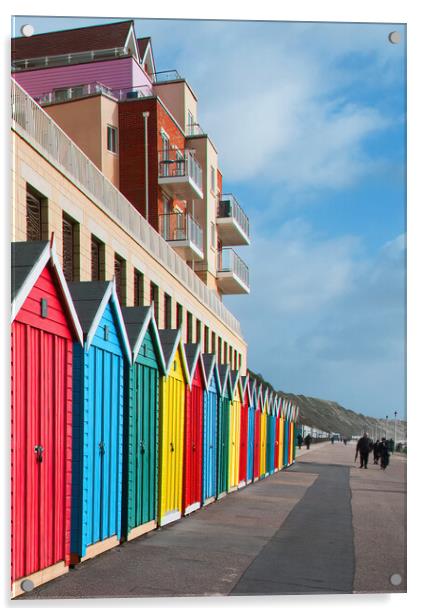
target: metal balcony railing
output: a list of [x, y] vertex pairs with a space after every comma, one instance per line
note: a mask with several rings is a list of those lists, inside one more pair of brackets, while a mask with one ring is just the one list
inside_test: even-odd
[[203, 232], [199, 224], [189, 214], [185, 213], [174, 212], [159, 216], [159, 231], [163, 238], [168, 241], [180, 241], [184, 240], [192, 242], [203, 252]]
[[33, 98], [41, 105], [58, 103], [73, 100], [102, 93], [112, 97], [120, 101], [127, 101], [150, 96], [152, 93], [150, 85], [144, 85], [136, 87], [113, 89], [104, 85], [99, 82], [67, 87], [54, 90]]
[[224, 305], [216, 293], [206, 286], [195, 273], [176, 252], [102, 173], [38, 104], [12, 78], [11, 83], [12, 129], [65, 177], [123, 229], [136, 242], [163, 266], [207, 308], [211, 310], [221, 321], [234, 331], [241, 335], [240, 323]]
[[95, 60], [108, 59], [115, 57], [127, 56], [129, 52], [127, 48], [112, 48], [108, 49], [79, 52], [64, 54], [51, 55], [21, 59], [12, 61], [12, 71], [20, 71], [35, 68], [42, 68], [87, 62]]
[[159, 178], [163, 178], [182, 177], [186, 176], [193, 181], [196, 186], [202, 191], [202, 169], [192, 153], [188, 150], [184, 150], [183, 153], [175, 149], [159, 151]]
[[231, 194], [223, 194], [220, 199], [218, 204], [218, 208], [217, 217], [220, 218], [220, 217], [224, 218], [233, 217], [237, 222], [247, 237], [249, 237], [249, 220], [247, 216], [239, 204], [236, 198]]
[[128, 101], [141, 98], [147, 97], [152, 95], [152, 90], [151, 86], [146, 84], [146, 85], [128, 88], [112, 89], [112, 95], [120, 101]]
[[182, 78], [176, 70], [169, 70], [167, 71], [162, 71], [156, 72], [151, 75], [153, 82], [158, 83], [163, 83], [169, 81], [181, 80]]
[[194, 136], [205, 135], [206, 133], [198, 123], [195, 123], [188, 125], [186, 137]]
[[40, 105], [59, 103], [101, 93], [113, 96], [113, 91], [106, 86], [98, 82], [95, 82], [76, 86], [71, 86], [50, 91], [34, 98]]
[[232, 248], [223, 248], [218, 254], [217, 272], [233, 272], [249, 289], [249, 270], [246, 264]]

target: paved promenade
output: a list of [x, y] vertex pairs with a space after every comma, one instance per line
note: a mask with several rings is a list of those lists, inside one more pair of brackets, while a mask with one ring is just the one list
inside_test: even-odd
[[[72, 569], [70, 573], [23, 596], [18, 600], [72, 598], [189, 596], [224, 595], [406, 592], [406, 457], [393, 455], [385, 472], [371, 463], [366, 471], [354, 464], [354, 444], [326, 443], [298, 451], [297, 461], [290, 469], [275, 474], [245, 489], [235, 492], [182, 520], [118, 547]], [[393, 585], [389, 580], [394, 573], [401, 576], [401, 584]]]

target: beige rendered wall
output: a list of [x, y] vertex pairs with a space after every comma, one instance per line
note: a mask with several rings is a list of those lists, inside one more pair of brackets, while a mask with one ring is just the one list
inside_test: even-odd
[[[101, 112], [101, 149], [102, 165], [101, 169], [104, 175], [119, 189], [119, 116], [118, 103], [104, 96], [100, 96]], [[118, 129], [118, 152], [116, 153], [110, 152], [107, 148], [107, 126], [109, 125]]]
[[154, 87], [154, 92], [162, 101], [183, 130], [187, 135], [188, 127], [188, 111], [190, 110], [195, 122], [197, 122], [197, 100], [185, 81], [178, 81], [162, 84], [156, 84]]
[[52, 105], [43, 106], [44, 111], [50, 115], [53, 119], [94, 163], [98, 167], [102, 169], [101, 113], [101, 95]]
[[245, 341], [236, 333], [228, 327], [174, 276], [147, 251], [141, 246], [100, 208], [22, 138], [13, 131], [12, 136], [13, 186], [12, 241], [26, 241], [26, 184], [30, 184], [46, 197], [48, 204], [48, 225], [49, 235], [54, 232], [58, 254], [62, 259], [62, 217], [64, 211], [79, 223], [80, 263], [80, 280], [91, 280], [91, 256], [90, 245], [92, 233], [106, 244], [106, 279], [112, 279], [114, 271], [114, 253], [116, 252], [126, 260], [127, 278], [126, 294], [128, 306], [133, 305], [133, 277], [135, 268], [144, 274], [145, 304], [150, 304], [150, 282], [157, 284], [160, 290], [160, 310], [159, 327], [164, 328], [164, 293], [168, 293], [173, 299], [172, 326], [175, 327], [176, 315], [176, 302], [183, 305], [184, 339], [186, 332], [186, 314], [189, 310], [193, 316], [193, 327], [195, 331], [196, 319], [201, 319], [203, 333], [205, 324], [209, 329], [210, 338], [213, 332], [241, 355], [241, 373], [245, 374], [247, 349]]
[[[203, 170], [203, 200], [197, 200], [195, 203], [195, 216], [201, 225], [203, 232], [203, 247], [205, 258], [203, 261], [195, 263], [195, 270], [204, 272], [202, 278], [208, 286], [214, 289], [218, 292], [216, 282], [216, 263], [217, 255], [216, 232], [215, 226], [215, 242], [212, 241], [211, 221], [216, 225], [217, 179], [218, 155], [207, 135], [199, 137], [195, 137], [187, 140], [187, 147], [195, 150], [197, 159], [201, 165]], [[212, 190], [211, 181], [211, 165], [215, 170], [215, 191]]]
[[102, 95], [97, 95], [63, 103], [45, 106], [44, 109], [114, 185], [119, 189], [119, 154], [107, 151], [107, 126], [110, 125], [118, 128], [118, 103]]

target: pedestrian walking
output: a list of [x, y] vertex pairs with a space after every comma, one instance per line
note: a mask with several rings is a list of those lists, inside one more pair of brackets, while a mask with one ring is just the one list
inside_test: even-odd
[[331, 443], [334, 444], [335, 437], [333, 435], [331, 438]]
[[297, 444], [299, 449], [301, 449], [302, 444], [303, 442], [303, 438], [301, 434], [299, 433], [298, 432], [297, 439]]
[[356, 449], [355, 461], [356, 461], [359, 453], [360, 457], [360, 468], [364, 468], [367, 469], [368, 460], [370, 449], [370, 439], [365, 431], [364, 434], [358, 441]]
[[377, 439], [373, 445], [373, 450], [374, 464], [378, 464], [379, 459], [380, 455], [379, 451], [380, 443], [379, 439]]
[[389, 464], [390, 453], [389, 452], [389, 444], [387, 440], [383, 437], [381, 441], [379, 446], [380, 462], [380, 466], [384, 471]]
[[345, 438], [343, 438], [343, 441], [344, 445], [347, 445], [347, 439]]
[[310, 449], [310, 446], [312, 439], [310, 434], [309, 434], [305, 437], [304, 441], [308, 450]]

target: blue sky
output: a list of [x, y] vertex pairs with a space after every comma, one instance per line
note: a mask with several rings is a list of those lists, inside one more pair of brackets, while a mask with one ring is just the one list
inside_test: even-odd
[[[152, 36], [157, 70], [177, 69], [190, 83], [199, 97], [199, 120], [218, 148], [225, 192], [233, 192], [251, 219], [252, 246], [237, 249], [250, 267], [251, 295], [225, 298], [225, 302], [239, 319], [249, 346], [249, 365], [279, 389], [334, 400], [353, 410], [380, 417], [399, 411], [399, 417], [405, 414], [405, 242], [406, 218], [405, 175], [405, 29], [402, 25], [199, 21], [135, 19], [138, 36]], [[21, 24], [31, 22], [37, 32], [108, 22], [113, 19], [21, 18], [16, 20], [16, 35]], [[387, 34], [395, 29], [403, 34], [400, 45], [389, 44]]]

